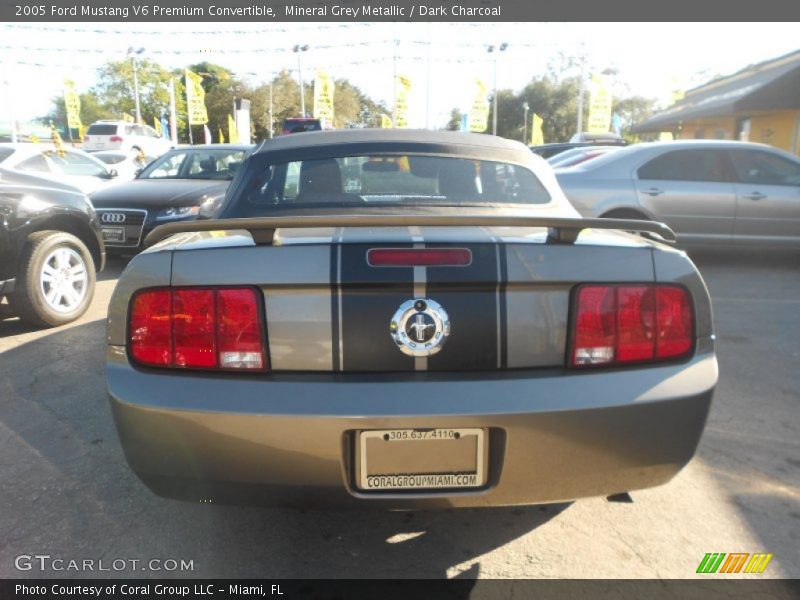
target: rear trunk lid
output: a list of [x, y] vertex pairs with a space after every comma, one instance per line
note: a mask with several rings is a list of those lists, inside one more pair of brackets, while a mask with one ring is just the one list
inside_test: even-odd
[[[168, 241], [176, 249], [172, 263], [172, 285], [254, 285], [263, 292], [271, 370], [276, 371], [368, 372], [453, 371], [500, 371], [509, 369], [564, 366], [568, 340], [568, 319], [571, 291], [576, 284], [587, 282], [648, 282], [654, 280], [651, 244], [627, 234], [617, 232], [585, 231], [574, 244], [548, 244], [545, 229], [496, 227], [417, 227], [280, 229], [272, 245], [256, 245], [246, 232], [214, 232], [179, 234]], [[429, 356], [415, 356], [403, 351], [392, 326], [402, 305], [420, 300], [446, 315], [450, 332]], [[460, 266], [371, 266], [367, 251], [380, 248], [458, 248], [471, 252], [471, 263]], [[413, 339], [416, 316], [412, 315], [408, 331]]]

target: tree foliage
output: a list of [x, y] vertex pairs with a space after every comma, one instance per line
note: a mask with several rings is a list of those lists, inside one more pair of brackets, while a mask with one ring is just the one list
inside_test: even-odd
[[[532, 114], [537, 113], [543, 120], [542, 126], [545, 142], [561, 142], [568, 141], [576, 131], [580, 80], [577, 76], [560, 79], [547, 75], [540, 78], [534, 78], [518, 93], [508, 90], [498, 90], [497, 96], [498, 112], [498, 135], [512, 139], [522, 140], [524, 130], [530, 136]], [[652, 115], [655, 100], [637, 96], [613, 99], [612, 112], [620, 115], [624, 136], [632, 137], [625, 133], [632, 126]], [[588, 116], [589, 93], [586, 89], [584, 99], [584, 109], [583, 122], [586, 123]], [[523, 123], [525, 114], [524, 107], [526, 101], [529, 107], [527, 128]], [[491, 132], [492, 107], [489, 118], [489, 132]]]
[[[243, 98], [251, 101], [251, 129], [255, 141], [270, 138], [270, 105], [272, 109], [272, 135], [279, 134], [284, 119], [300, 116], [300, 84], [289, 71], [282, 71], [270, 82], [253, 87], [227, 68], [205, 61], [186, 67], [203, 77], [202, 85], [206, 93], [205, 100], [213, 140], [218, 140], [220, 129], [228, 140], [228, 116], [233, 114], [234, 100]], [[122, 119], [124, 115], [135, 115], [133, 60], [109, 61], [98, 70], [97, 85], [81, 95], [81, 116], [84, 123], [89, 124], [100, 119]], [[188, 141], [184, 69], [168, 70], [149, 60], [136, 60], [141, 114], [145, 123], [152, 124], [154, 119], [169, 115], [169, 80], [174, 80], [180, 141]], [[334, 81], [334, 126], [338, 128], [379, 126], [380, 113], [389, 112], [383, 104], [375, 101], [356, 86], [343, 78]], [[53, 97], [53, 108], [44, 119], [66, 126], [66, 114], [63, 97]], [[311, 116], [313, 110], [313, 80], [303, 82], [306, 113]], [[203, 140], [203, 127], [193, 126], [194, 141]]]

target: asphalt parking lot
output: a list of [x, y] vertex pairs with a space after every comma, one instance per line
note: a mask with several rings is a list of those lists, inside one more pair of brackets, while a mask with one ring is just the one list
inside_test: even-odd
[[[800, 577], [800, 259], [799, 253], [714, 251], [693, 255], [713, 294], [721, 379], [698, 455], [682, 473], [664, 487], [632, 493], [632, 504], [590, 499], [567, 504], [504, 509], [398, 513], [248, 508], [185, 503], [155, 498], [126, 467], [110, 414], [103, 377], [105, 309], [123, 262], [112, 260], [100, 279], [91, 310], [76, 323], [51, 330], [34, 330], [10, 318], [0, 324], [0, 577], [85, 576], [294, 577], [599, 577], [604, 578], [691, 577], [706, 552], [769, 552], [775, 555], [762, 577]], [[20, 555], [44, 555], [69, 560], [175, 560], [193, 561], [193, 571], [142, 571], [141, 563], [118, 572], [16, 570], [15, 558]]]

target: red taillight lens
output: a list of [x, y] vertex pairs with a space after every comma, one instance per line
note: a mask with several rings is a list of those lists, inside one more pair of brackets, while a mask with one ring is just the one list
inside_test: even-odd
[[472, 263], [472, 255], [470, 249], [458, 248], [423, 249], [407, 248], [403, 249], [387, 248], [376, 248], [368, 250], [367, 261], [371, 266], [382, 267], [417, 266], [466, 266]]
[[130, 348], [133, 359], [142, 364], [162, 366], [170, 366], [172, 362], [172, 333], [171, 306], [172, 296], [170, 290], [152, 290], [138, 294], [134, 300], [130, 318]]
[[683, 355], [689, 352], [692, 346], [693, 331], [694, 327], [692, 310], [687, 293], [683, 288], [673, 287], [657, 287], [656, 292], [656, 311], [658, 322], [658, 330], [656, 344], [656, 358], [669, 358]]
[[224, 368], [251, 369], [262, 369], [266, 363], [263, 348], [261, 327], [258, 308], [254, 290], [250, 289], [235, 289], [233, 290], [219, 290], [217, 300], [217, 329], [218, 333], [220, 366]]
[[135, 297], [131, 309], [129, 334], [131, 354], [134, 361], [144, 365], [204, 369], [247, 369], [264, 370], [267, 366], [263, 337], [263, 329], [257, 292], [250, 288], [173, 288], [143, 291]]
[[174, 354], [173, 367], [212, 368], [217, 366], [215, 314], [215, 292], [211, 290], [197, 289], [175, 289], [173, 293], [173, 307], [172, 316], [174, 343]]
[[582, 285], [577, 290], [573, 324], [573, 336], [570, 361], [572, 366], [611, 365], [677, 358], [688, 354], [693, 346], [694, 328], [692, 305], [688, 292], [682, 287], [655, 284], [651, 285]]
[[110, 142], [122, 142], [124, 141], [123, 137], [117, 136], [115, 135], [110, 137]]

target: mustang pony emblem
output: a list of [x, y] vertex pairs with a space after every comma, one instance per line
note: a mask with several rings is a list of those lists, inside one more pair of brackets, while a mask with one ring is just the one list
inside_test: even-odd
[[404, 302], [395, 313], [390, 324], [390, 334], [400, 350], [405, 354], [416, 357], [430, 356], [439, 352], [450, 332], [450, 324], [448, 315], [438, 302], [428, 299], [418, 298]]

